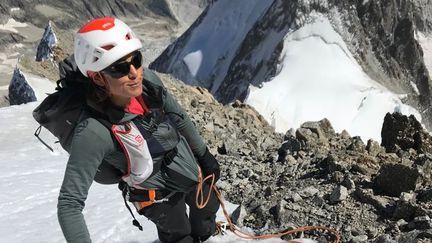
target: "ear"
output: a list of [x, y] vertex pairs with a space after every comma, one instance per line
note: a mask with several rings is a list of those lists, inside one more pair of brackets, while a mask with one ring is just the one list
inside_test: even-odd
[[89, 76], [95, 84], [102, 87], [106, 86], [105, 78], [103, 76], [100, 72], [96, 72], [94, 73], [90, 76], [89, 74]]

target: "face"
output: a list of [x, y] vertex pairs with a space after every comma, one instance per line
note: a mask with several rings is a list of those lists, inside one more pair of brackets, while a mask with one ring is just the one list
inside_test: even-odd
[[[142, 91], [142, 81], [143, 75], [142, 58], [140, 52], [135, 52], [126, 56], [113, 64], [99, 73], [98, 78], [94, 79], [95, 83], [99, 85], [103, 82], [103, 86], [105, 86], [109, 92], [111, 101], [115, 104], [122, 107], [127, 105], [130, 101], [131, 98], [141, 95]], [[96, 80], [99, 78], [100, 80]]]

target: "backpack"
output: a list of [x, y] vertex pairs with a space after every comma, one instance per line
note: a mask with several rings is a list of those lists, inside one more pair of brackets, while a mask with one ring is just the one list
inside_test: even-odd
[[57, 82], [56, 92], [48, 95], [39, 106], [34, 109], [33, 114], [34, 119], [41, 125], [36, 130], [34, 134], [40, 141], [52, 151], [54, 150], [39, 137], [42, 127], [43, 127], [50, 131], [59, 141], [58, 141], [65, 150], [69, 152], [70, 145], [75, 127], [78, 123], [82, 113], [86, 108], [86, 102], [85, 91], [88, 84], [88, 79], [81, 74], [75, 63], [73, 55], [59, 63], [60, 78]]

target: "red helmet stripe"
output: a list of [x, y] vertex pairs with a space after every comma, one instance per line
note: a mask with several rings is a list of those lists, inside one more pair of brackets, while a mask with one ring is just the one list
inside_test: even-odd
[[81, 28], [78, 32], [79, 33], [85, 33], [96, 30], [100, 30], [104, 31], [110, 29], [115, 26], [115, 19], [111, 17], [105, 17], [96, 19], [90, 21]]

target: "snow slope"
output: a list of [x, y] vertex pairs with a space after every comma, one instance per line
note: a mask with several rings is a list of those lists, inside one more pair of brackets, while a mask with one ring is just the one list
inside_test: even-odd
[[420, 32], [417, 32], [416, 35], [417, 39], [423, 50], [423, 56], [425, 63], [426, 66], [429, 72], [429, 75], [432, 76], [432, 33], [428, 34], [424, 34]]
[[[31, 115], [32, 111], [40, 102], [33, 102], [23, 105], [0, 108], [0, 127], [5, 128], [0, 130], [0, 163], [2, 170], [0, 177], [0, 242], [28, 243], [51, 242], [49, 243], [65, 242], [58, 222], [56, 209], [57, 199], [65, 168], [68, 155], [58, 144], [53, 143], [57, 140], [45, 129], [40, 135], [48, 144], [53, 145], [55, 152], [51, 152], [32, 135], [37, 127], [37, 123], [33, 119]], [[153, 224], [145, 218], [136, 214], [137, 218], [144, 228], [143, 233], [132, 225], [132, 219], [123, 202], [121, 194], [116, 185], [107, 186], [94, 183], [90, 190], [84, 213], [93, 242], [115, 242], [154, 243], [158, 242], [156, 229]], [[207, 242], [243, 242], [230, 233], [226, 235], [214, 237]], [[281, 242], [281, 240], [274, 239], [263, 241], [268, 243]], [[218, 212], [218, 220], [223, 220], [222, 213]], [[229, 210], [233, 210], [235, 206], [229, 203]]]
[[341, 132], [344, 128], [353, 136], [361, 136], [364, 141], [370, 138], [381, 142], [380, 134], [384, 117], [387, 112], [398, 111], [404, 114], [413, 114], [420, 120], [420, 114], [411, 107], [402, 104], [398, 96], [390, 92], [366, 75], [349, 51], [341, 37], [333, 28], [328, 19], [321, 15], [317, 14], [313, 21], [299, 29], [288, 34], [284, 40], [284, 49], [280, 58], [281, 62], [280, 71], [271, 81], [264, 83], [262, 88], [252, 87], [246, 102], [254, 107], [275, 127], [277, 131], [285, 133], [290, 128], [298, 128], [303, 122], [320, 120], [324, 118], [328, 118], [336, 131]]

